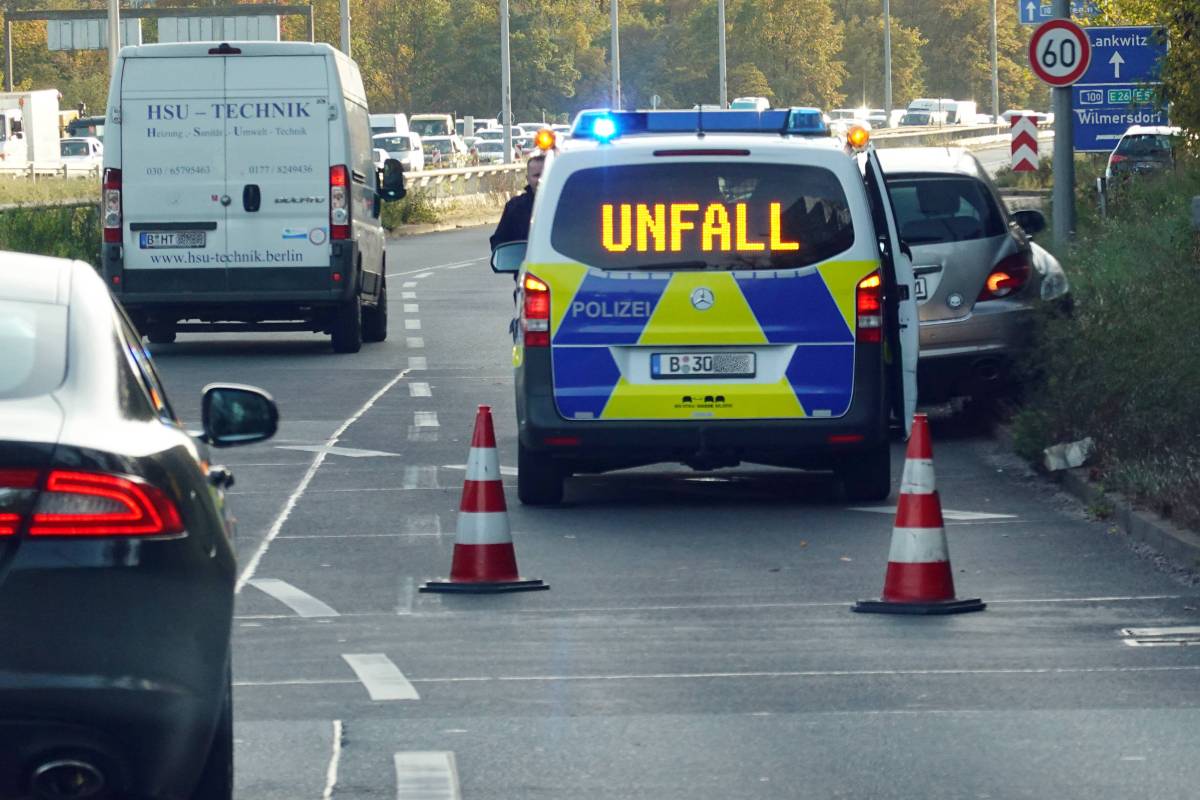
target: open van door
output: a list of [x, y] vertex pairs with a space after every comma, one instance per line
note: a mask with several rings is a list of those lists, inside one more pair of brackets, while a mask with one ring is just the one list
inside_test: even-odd
[[888, 327], [886, 333], [888, 380], [894, 414], [903, 420], [906, 438], [910, 433], [917, 402], [917, 366], [919, 354], [919, 325], [913, 272], [910, 253], [900, 239], [894, 211], [879, 161], [873, 148], [867, 148], [862, 164], [884, 268]]

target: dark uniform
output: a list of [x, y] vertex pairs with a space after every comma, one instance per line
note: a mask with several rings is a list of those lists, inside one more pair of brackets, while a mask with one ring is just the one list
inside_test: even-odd
[[512, 198], [506, 203], [500, 220], [495, 231], [490, 238], [490, 245], [493, 250], [501, 244], [512, 241], [522, 241], [528, 239], [534, 196], [534, 190], [527, 185], [523, 193]]

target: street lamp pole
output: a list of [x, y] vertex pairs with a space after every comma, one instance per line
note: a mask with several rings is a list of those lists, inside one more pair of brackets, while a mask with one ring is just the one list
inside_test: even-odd
[[728, 108], [727, 87], [726, 52], [726, 33], [725, 0], [718, 0], [719, 60], [719, 104], [721, 108]]
[[501, 42], [501, 71], [502, 93], [501, 124], [503, 133], [504, 163], [511, 164], [513, 160], [512, 153], [511, 85], [509, 27], [509, 0], [500, 0]]
[[997, 8], [997, 0], [991, 0], [991, 24], [990, 37], [992, 84], [992, 112], [993, 122], [999, 124], [999, 93], [998, 68]]
[[893, 101], [892, 88], [892, 64], [891, 41], [890, 10], [890, 0], [883, 0], [883, 17], [884, 39], [883, 47], [884, 63], [884, 106], [886, 114], [885, 126], [890, 127], [891, 123], [891, 114]]
[[120, 45], [120, 37], [119, 0], [108, 0], [108, 46], [110, 62], [110, 75], [115, 72]]
[[351, 57], [350, 22], [351, 22], [349, 0], [340, 0], [340, 34], [341, 50], [347, 57]]
[[610, 54], [612, 75], [611, 80], [611, 108], [616, 109], [621, 109], [620, 63], [619, 42], [619, 5], [618, 0], [610, 0], [611, 28], [611, 39]]

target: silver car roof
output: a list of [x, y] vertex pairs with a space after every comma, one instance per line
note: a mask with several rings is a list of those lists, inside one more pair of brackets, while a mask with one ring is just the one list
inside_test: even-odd
[[949, 175], [962, 175], [983, 179], [986, 174], [976, 158], [965, 149], [948, 147], [903, 147], [899, 148], [880, 148], [876, 150], [884, 174], [926, 173], [937, 173]]

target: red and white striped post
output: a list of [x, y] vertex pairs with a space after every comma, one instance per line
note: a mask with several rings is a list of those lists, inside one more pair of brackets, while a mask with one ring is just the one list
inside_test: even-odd
[[490, 407], [481, 405], [478, 409], [467, 465], [459, 514], [450, 577], [448, 581], [431, 581], [419, 588], [422, 592], [490, 593], [549, 589], [548, 585], [539, 580], [519, 577], [505, 499]]
[[926, 414], [915, 414], [907, 451], [883, 592], [880, 600], [860, 600], [852, 609], [859, 612], [906, 614], [946, 614], [982, 610], [986, 605], [978, 599], [956, 599], [940, 500], [936, 485], [928, 420]]
[[1013, 172], [1037, 172], [1039, 159], [1038, 148], [1038, 117], [1034, 115], [1016, 115], [1011, 118], [1011, 163]]

